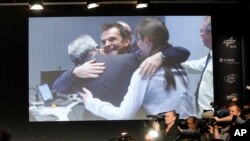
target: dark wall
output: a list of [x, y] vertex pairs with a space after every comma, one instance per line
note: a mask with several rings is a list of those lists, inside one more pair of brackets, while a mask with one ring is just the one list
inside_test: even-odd
[[[243, 66], [244, 82], [245, 82], [243, 86], [244, 88], [243, 87], [245, 94], [245, 99], [249, 101], [250, 101], [250, 90], [245, 89], [246, 84], [247, 85], [250, 86], [250, 67], [249, 63], [250, 57], [249, 53], [250, 51], [249, 45], [250, 47], [250, 33], [248, 32], [249, 30], [250, 21], [248, 20], [247, 16], [243, 16], [242, 21], [241, 32], [242, 30], [243, 39], [242, 39], [244, 47], [242, 51], [243, 55]], [[250, 13], [250, 1], [245, 0], [245, 1], [241, 3], [243, 8], [242, 9], [243, 13], [247, 14], [245, 15], [250, 15], [246, 13]]]
[[[134, 135], [141, 141], [147, 129], [144, 121], [122, 121], [102, 122], [98, 121], [86, 122], [38, 123], [29, 123], [28, 120], [28, 40], [28, 16], [75, 16], [106, 15], [179, 15], [206, 15], [211, 14], [213, 17], [214, 55], [214, 66], [215, 101], [222, 105], [225, 103], [225, 96], [236, 93], [240, 96], [242, 101], [247, 101], [244, 88], [245, 83], [250, 81], [244, 78], [249, 76], [247, 73], [248, 65], [247, 67], [244, 54], [241, 50], [250, 51], [244, 47], [249, 46], [249, 38], [244, 30], [249, 24], [245, 23], [246, 19], [240, 17], [242, 13], [248, 11], [240, 8], [244, 7], [243, 4], [217, 4], [213, 4], [168, 4], [159, 5], [155, 4], [146, 9], [135, 9], [134, 5], [117, 5], [111, 6], [107, 5], [91, 10], [87, 10], [80, 6], [47, 6], [43, 12], [35, 12], [29, 11], [27, 7], [20, 6], [16, 7], [0, 7], [0, 29], [1, 53], [0, 57], [1, 65], [1, 77], [0, 110], [0, 127], [10, 131], [13, 141], [55, 141], [53, 140], [67, 141], [71, 140], [76, 141], [107, 141], [109, 137], [118, 136], [122, 131], [126, 131]], [[237, 41], [237, 49], [227, 49], [223, 48], [223, 41], [230, 38], [232, 35]], [[238, 77], [235, 83], [229, 84], [224, 81], [225, 76], [236, 73]], [[221, 57], [235, 60], [235, 64], [229, 64], [218, 62]]]

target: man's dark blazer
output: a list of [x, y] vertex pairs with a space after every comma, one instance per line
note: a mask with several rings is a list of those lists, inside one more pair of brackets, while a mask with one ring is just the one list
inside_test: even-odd
[[109, 102], [116, 106], [119, 106], [123, 98], [127, 91], [127, 89], [129, 85], [131, 77], [134, 71], [138, 68], [139, 62], [139, 61], [132, 52], [127, 54], [117, 55], [112, 56], [104, 55], [99, 55], [95, 56], [96, 60], [96, 62], [104, 62], [106, 67], [104, 73], [97, 78], [93, 79], [94, 78], [84, 79], [75, 77], [72, 73], [73, 69], [65, 72], [56, 80], [53, 86], [53, 90], [57, 92], [64, 93], [74, 93], [78, 91], [82, 91], [82, 87], [84, 87], [90, 90], [93, 94], [93, 96], [105, 101]]

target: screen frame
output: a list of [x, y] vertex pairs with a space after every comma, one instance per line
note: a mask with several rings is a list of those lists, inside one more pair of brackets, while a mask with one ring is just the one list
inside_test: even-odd
[[[36, 18], [30, 17], [31, 20], [33, 20], [48, 19], [49, 21], [53, 19], [69, 19], [71, 22], [71, 20], [82, 19], [87, 19], [96, 18], [94, 19], [103, 18], [110, 18], [115, 17], [116, 21], [117, 20], [121, 19], [125, 17], [130, 18], [134, 18], [139, 17], [137, 18], [142, 19], [144, 17], [153, 17], [151, 16], [137, 16], [133, 15], [135, 16], [92, 16], [94, 17], [90, 16], [86, 17], [85, 16], [67, 17], [61, 17], [63, 16], [57, 17], [34, 17]], [[183, 17], [184, 19], [188, 17], [203, 17], [203, 18], [207, 15], [193, 15], [189, 16], [185, 15], [184, 16], [176, 15], [178, 16], [169, 15], [166, 15], [162, 16], [158, 16], [161, 17], [168, 17], [179, 18]], [[205, 46], [203, 49], [205, 53], [204, 54], [199, 56], [200, 57], [191, 58], [191, 60], [196, 58], [197, 59], [201, 57], [202, 57], [207, 54], [208, 50]], [[203, 44], [199, 36], [199, 32], [192, 36], [197, 36], [198, 39], [195, 40], [199, 40], [201, 44], [195, 46], [203, 46]], [[203, 20], [202, 18], [197, 26], [193, 26], [197, 28], [197, 31], [199, 31], [200, 26]], [[193, 84], [193, 89], [192, 93], [194, 93], [196, 85], [197, 84]], [[73, 65], [72, 64], [69, 60], [68, 57], [66, 57], [69, 65]], [[33, 60], [37, 60], [40, 58], [33, 59], [29, 58], [29, 59]], [[35, 55], [35, 53], [30, 53], [37, 57], [38, 55]], [[57, 67], [65, 69], [64, 67], [60, 66]], [[198, 77], [197, 75], [195, 79], [199, 79], [199, 75]], [[34, 37], [33, 34], [28, 37]], [[52, 69], [50, 68], [41, 68], [44, 69]], [[39, 51], [39, 55], [40, 54], [42, 51]], [[61, 22], [59, 23], [64, 23], [65, 25], [65, 22]], [[37, 47], [37, 44], [36, 43], [32, 43], [35, 44]], [[67, 49], [68, 48], [63, 49], [66, 51]], [[36, 64], [42, 64], [37, 62]], [[49, 31], [53, 30], [54, 29], [50, 29]], [[146, 116], [143, 118], [146, 119]], [[174, 31], [170, 31], [170, 33], [172, 32]], [[47, 45], [43, 45], [41, 46], [45, 46]], [[31, 70], [28, 72], [32, 72]], [[113, 20], [110, 21], [114, 21], [114, 18]], [[34, 78], [34, 75], [33, 77], [30, 78]], [[62, 34], [63, 33], [59, 34], [62, 35]], [[178, 35], [179, 34], [175, 35], [178, 36]], [[40, 37], [39, 40], [41, 40]], [[175, 42], [178, 43], [178, 41]], [[52, 59], [53, 58], [49, 59], [52, 60]], [[65, 52], [64, 55], [66, 54]], [[61, 60], [63, 59], [58, 59]], [[43, 28], [42, 30], [44, 30]], [[182, 44], [181, 46], [183, 46]], [[66, 62], [65, 60], [64, 62]], [[135, 118], [134, 120], [136, 120]], [[181, 31], [180, 32], [181, 34]]]
[[[224, 100], [226, 96], [237, 92], [243, 101], [242, 80], [242, 68], [241, 64], [226, 65], [219, 62], [220, 57], [236, 57], [237, 60], [241, 60], [241, 48], [246, 47], [240, 45], [230, 53], [228, 49], [222, 46], [222, 42], [233, 35], [239, 43], [242, 39], [242, 21], [244, 21], [241, 16], [246, 10], [241, 3], [229, 2], [213, 2], [211, 3], [188, 3], [150, 4], [149, 8], [136, 10], [134, 5], [110, 5], [100, 6], [99, 8], [90, 10], [85, 9], [81, 6], [52, 6], [46, 5], [44, 11], [30, 11], [27, 6], [19, 6], [1, 7], [2, 12], [1, 19], [3, 19], [1, 23], [3, 29], [3, 36], [1, 36], [4, 45], [2, 56], [3, 66], [3, 72], [7, 74], [3, 76], [4, 83], [3, 86], [4, 92], [3, 96], [0, 100], [0, 119], [2, 128], [8, 129], [13, 136], [13, 139], [23, 139], [27, 141], [36, 139], [37, 141], [74, 139], [76, 141], [84, 139], [89, 140], [102, 140], [119, 135], [120, 131], [126, 131], [135, 135], [140, 140], [144, 139], [144, 134], [148, 128], [145, 128], [145, 122], [148, 123], [148, 120], [144, 121], [139, 120], [131, 121], [92, 121], [50, 122], [29, 122], [28, 115], [28, 98], [27, 91], [29, 90], [28, 85], [28, 17], [81, 16], [109, 16], [144, 15], [148, 16], [153, 15], [211, 15], [213, 18], [213, 34], [214, 40], [213, 40], [215, 67], [214, 71], [215, 75], [215, 99], [218, 104], [225, 105], [228, 101]], [[226, 84], [223, 79], [224, 76], [231, 73], [238, 73], [238, 78], [235, 84]], [[247, 24], [243, 27], [247, 28]], [[102, 131], [105, 127], [105, 132]], [[14, 47], [15, 52], [12, 51]]]

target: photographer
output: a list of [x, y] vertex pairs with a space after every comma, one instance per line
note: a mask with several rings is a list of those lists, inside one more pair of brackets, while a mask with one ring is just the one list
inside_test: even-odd
[[173, 141], [177, 139], [177, 138], [181, 133], [180, 128], [179, 130], [177, 122], [178, 118], [178, 114], [174, 111], [169, 111], [164, 114], [165, 116], [165, 124], [161, 129], [160, 123], [158, 121], [154, 121], [153, 120], [152, 125], [157, 132], [158, 132], [159, 136], [156, 138], [154, 138], [147, 134], [145, 137], [145, 141]]
[[231, 105], [230, 103], [228, 110], [229, 108], [229, 115], [225, 117], [221, 118], [215, 117], [211, 117], [214, 118], [216, 122], [215, 124], [222, 122], [228, 122], [229, 124], [228, 126], [222, 129], [221, 128], [221, 132], [219, 132], [219, 127], [215, 126], [214, 131], [215, 129], [214, 136], [217, 139], [228, 140], [229, 138], [229, 133], [231, 124], [232, 125], [238, 124], [242, 124], [245, 123], [245, 119], [244, 121], [240, 116], [241, 116], [241, 110], [240, 106], [234, 103], [232, 103]]
[[230, 103], [228, 110], [229, 108], [229, 115], [221, 118], [215, 117], [211, 117], [213, 118], [217, 121], [215, 122], [232, 122], [233, 124], [237, 123], [238, 124], [242, 124], [246, 122], [240, 117], [241, 115], [241, 109], [239, 105], [232, 103], [231, 105]]
[[[182, 140], [187, 139], [192, 140], [196, 140], [196, 141], [200, 140], [201, 137], [199, 125], [199, 119], [196, 118], [198, 117], [192, 116], [188, 117], [185, 121], [184, 119], [185, 123], [179, 122], [179, 124], [178, 124], [180, 128], [181, 134], [181, 136], [177, 139]], [[185, 125], [185, 126], [183, 125], [184, 123]]]
[[189, 130], [194, 131], [199, 131], [198, 122], [198, 120], [195, 116], [191, 116], [187, 118], [187, 126]]
[[[229, 111], [228, 106], [225, 106], [221, 108], [213, 102], [210, 105], [212, 106], [213, 110], [208, 110], [203, 112], [202, 114], [202, 118], [210, 118], [214, 116], [216, 116], [220, 118], [225, 117], [229, 115]], [[229, 105], [233, 103], [234, 104], [238, 104], [239, 100], [238, 101], [238, 96], [236, 94], [232, 94], [230, 98], [227, 99], [230, 100]]]

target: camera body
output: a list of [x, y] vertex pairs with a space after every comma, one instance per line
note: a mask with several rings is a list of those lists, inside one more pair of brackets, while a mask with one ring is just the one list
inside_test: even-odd
[[215, 122], [217, 121], [213, 118], [208, 118], [206, 119], [200, 119], [198, 125], [201, 133], [208, 132], [209, 132], [209, 128], [210, 130], [209, 126], [213, 126], [217, 125], [222, 127], [223, 128], [227, 127], [230, 123], [231, 122]]
[[160, 113], [156, 115], [147, 115], [148, 118], [151, 118], [151, 120], [156, 121], [160, 121], [165, 120], [165, 115]]
[[221, 109], [219, 105], [218, 105], [214, 102], [212, 102], [210, 103], [211, 107], [215, 110], [213, 111], [219, 111], [217, 110]]
[[213, 118], [209, 118], [207, 122], [209, 126], [212, 126], [216, 124], [216, 120]]
[[165, 125], [165, 113], [158, 113], [160, 114], [152, 115], [147, 115], [147, 118], [150, 118], [150, 125], [149, 123], [150, 127], [152, 124], [152, 122], [156, 121], [160, 124], [160, 128], [163, 128]]

